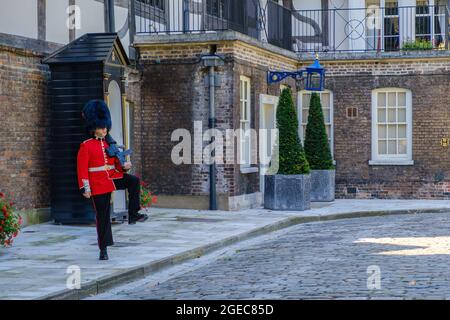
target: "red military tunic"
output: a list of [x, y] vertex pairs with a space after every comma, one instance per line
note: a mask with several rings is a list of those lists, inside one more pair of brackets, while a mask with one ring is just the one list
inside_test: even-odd
[[123, 178], [123, 173], [124, 171], [119, 160], [115, 157], [109, 157], [105, 151], [109, 146], [105, 139], [100, 140], [93, 138], [91, 138], [80, 144], [80, 146], [77, 157], [77, 171], [79, 188], [84, 188], [91, 191], [91, 195], [98, 195], [108, 193], [117, 190], [112, 180]]

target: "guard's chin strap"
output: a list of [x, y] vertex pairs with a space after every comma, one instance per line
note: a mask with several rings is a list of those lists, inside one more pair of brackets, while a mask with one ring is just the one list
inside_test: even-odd
[[117, 143], [112, 137], [109, 133], [108, 133], [105, 138], [106, 142], [110, 145], [113, 144], [117, 144]]

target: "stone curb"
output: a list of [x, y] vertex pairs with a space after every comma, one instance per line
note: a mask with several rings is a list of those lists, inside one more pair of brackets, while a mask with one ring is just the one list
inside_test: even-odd
[[385, 210], [383, 211], [363, 211], [313, 216], [292, 216], [271, 224], [261, 227], [202, 246], [148, 263], [109, 275], [100, 278], [86, 283], [82, 285], [81, 289], [73, 290], [66, 289], [36, 298], [35, 300], [78, 300], [97, 295], [122, 284], [144, 278], [150, 274], [163, 269], [206, 254], [221, 248], [258, 236], [266, 234], [292, 226], [304, 223], [345, 219], [392, 215], [434, 213], [442, 213], [449, 212], [450, 208], [436, 208], [434, 209]]

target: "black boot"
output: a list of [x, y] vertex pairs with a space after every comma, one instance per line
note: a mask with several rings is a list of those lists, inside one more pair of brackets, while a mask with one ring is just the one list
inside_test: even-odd
[[106, 247], [105, 249], [101, 249], [100, 252], [99, 260], [107, 260], [109, 259]]
[[133, 225], [137, 223], [135, 222], [144, 222], [148, 219], [148, 215], [146, 214], [138, 214], [130, 216], [129, 217], [129, 221], [128, 221], [130, 225]]

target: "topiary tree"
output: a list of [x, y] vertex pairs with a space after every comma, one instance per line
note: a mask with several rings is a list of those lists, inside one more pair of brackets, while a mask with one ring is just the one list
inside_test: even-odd
[[322, 108], [319, 95], [314, 91], [311, 96], [308, 119], [304, 143], [304, 147], [307, 159], [310, 165], [312, 170], [325, 170], [334, 169], [334, 167], [326, 130]]
[[278, 156], [278, 174], [288, 175], [303, 174], [307, 174], [311, 171], [303, 148], [300, 141], [298, 133], [298, 120], [296, 111], [292, 97], [291, 90], [287, 88], [281, 92], [276, 113], [278, 133], [278, 150], [273, 153], [276, 161], [276, 156]]

